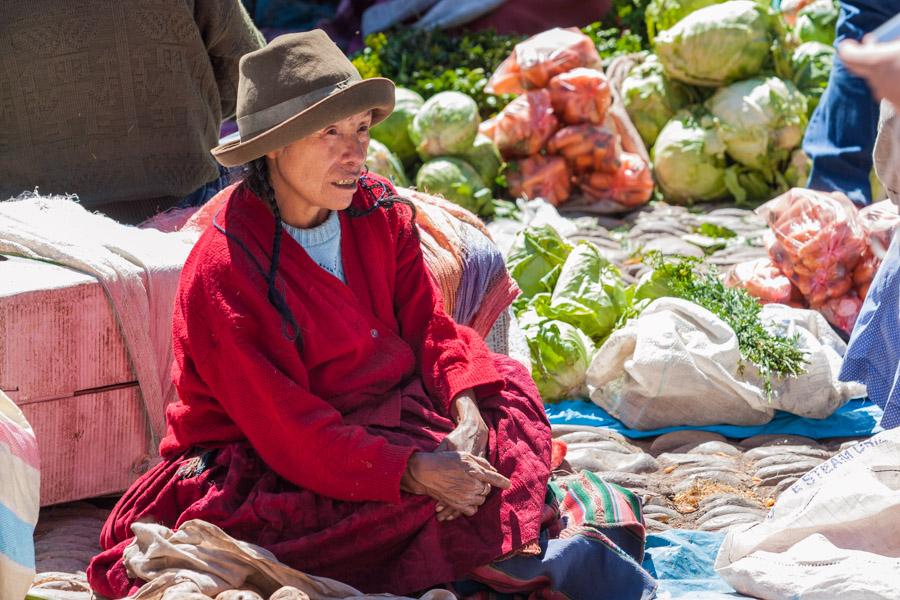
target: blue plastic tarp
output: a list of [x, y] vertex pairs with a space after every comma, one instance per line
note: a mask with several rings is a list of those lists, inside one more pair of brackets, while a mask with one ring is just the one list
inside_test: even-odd
[[730, 600], [747, 597], [735, 592], [714, 570], [715, 557], [725, 537], [724, 533], [672, 529], [662, 533], [647, 536], [643, 567], [659, 581], [658, 596], [669, 599], [712, 600]]
[[641, 438], [652, 437], [678, 430], [692, 429], [715, 432], [729, 438], [742, 439], [762, 434], [795, 435], [818, 439], [841, 437], [864, 437], [883, 431], [879, 425], [883, 410], [866, 398], [850, 401], [829, 417], [821, 420], [806, 418], [778, 411], [770, 422], [763, 425], [753, 426], [720, 425], [672, 427], [643, 431], [629, 428], [598, 406], [588, 401], [580, 400], [568, 400], [544, 406], [551, 425], [576, 425], [608, 428], [631, 438]]

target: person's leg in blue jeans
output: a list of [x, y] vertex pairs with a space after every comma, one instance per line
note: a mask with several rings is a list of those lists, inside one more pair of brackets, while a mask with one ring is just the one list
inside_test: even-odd
[[[827, 89], [813, 114], [803, 142], [803, 149], [813, 161], [808, 187], [823, 191], [843, 191], [857, 204], [868, 204], [872, 201], [869, 177], [879, 114], [879, 106], [865, 82], [849, 73], [836, 56]], [[860, 39], [900, 11], [900, 0], [841, 0], [835, 45], [844, 39]]]

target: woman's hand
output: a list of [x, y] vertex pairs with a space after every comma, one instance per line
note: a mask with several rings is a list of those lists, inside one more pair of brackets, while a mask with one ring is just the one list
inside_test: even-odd
[[472, 516], [483, 503], [493, 487], [508, 489], [511, 484], [509, 480], [498, 472], [484, 459], [468, 453], [435, 451], [431, 453], [419, 452], [411, 456], [401, 483], [401, 488], [412, 493], [427, 495], [438, 501], [438, 520], [446, 520], [459, 514]]
[[451, 416], [458, 425], [445, 438], [435, 451], [458, 452], [469, 453], [482, 458], [486, 457], [488, 438], [488, 429], [482, 417], [475, 401], [474, 396], [471, 392], [463, 392], [456, 397], [451, 405]]

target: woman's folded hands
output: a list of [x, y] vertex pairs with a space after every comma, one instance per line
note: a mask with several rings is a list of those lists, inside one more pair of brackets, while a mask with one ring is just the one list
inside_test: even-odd
[[485, 459], [467, 452], [447, 451], [437, 450], [433, 452], [416, 452], [409, 459], [406, 471], [401, 481], [401, 489], [414, 494], [428, 495], [437, 501], [438, 520], [450, 520], [461, 514], [471, 517], [475, 514], [493, 488], [508, 489], [512, 483], [501, 474]]

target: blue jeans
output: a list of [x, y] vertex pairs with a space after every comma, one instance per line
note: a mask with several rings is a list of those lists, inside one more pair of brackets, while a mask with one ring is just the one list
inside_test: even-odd
[[[823, 191], [843, 191], [857, 204], [870, 204], [872, 199], [869, 177], [873, 162], [872, 157], [879, 114], [879, 106], [865, 81], [851, 74], [836, 56], [827, 87], [810, 121], [803, 143], [803, 149], [813, 161], [808, 187]], [[837, 24], [835, 45], [846, 38], [858, 40], [900, 12], [900, 0], [846, 0], [840, 2], [840, 14]]]

